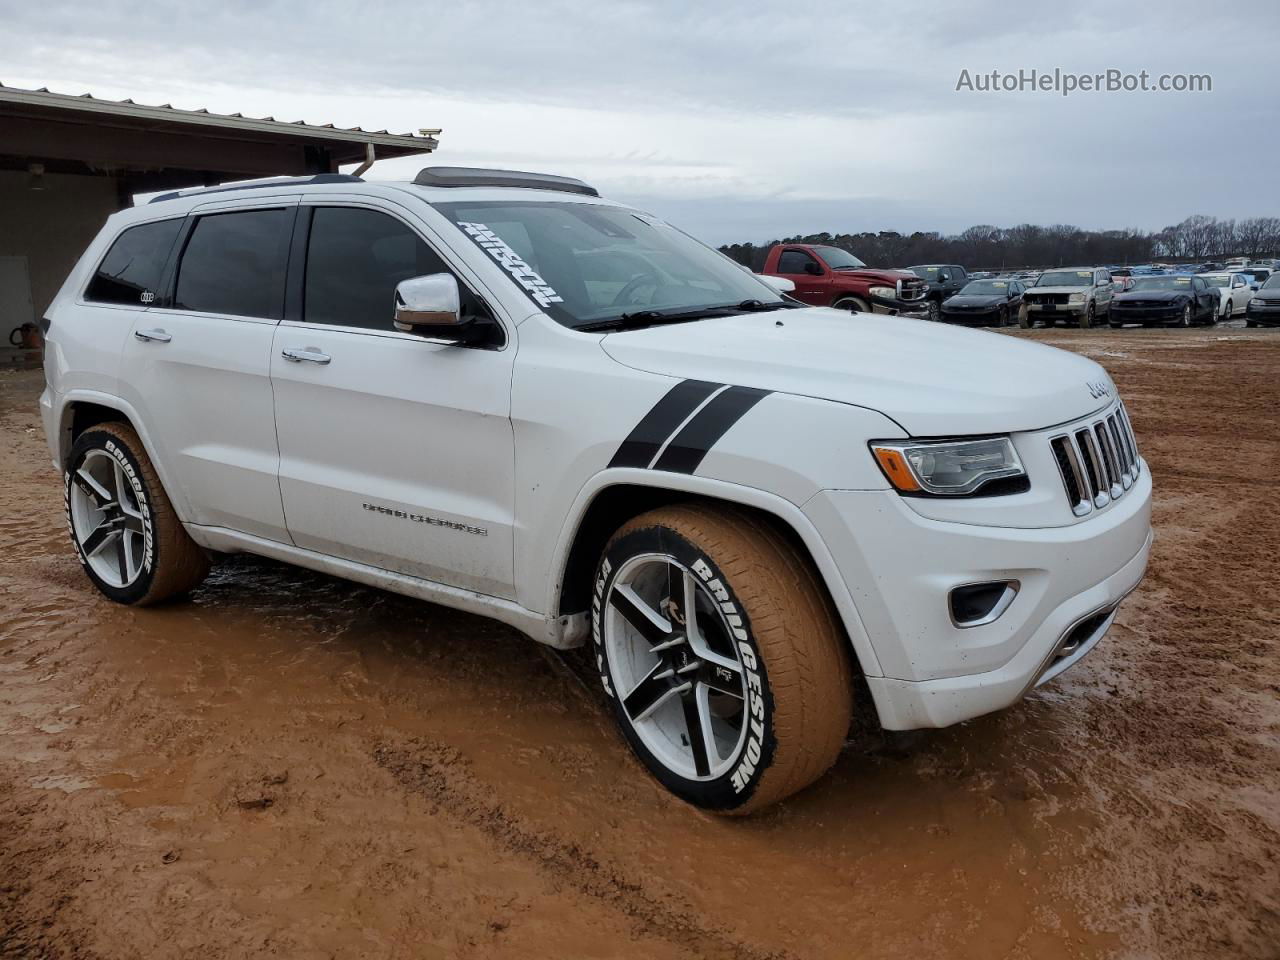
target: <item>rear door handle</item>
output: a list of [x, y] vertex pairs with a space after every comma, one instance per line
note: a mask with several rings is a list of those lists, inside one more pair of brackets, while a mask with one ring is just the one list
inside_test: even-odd
[[167, 343], [171, 341], [172, 336], [162, 329], [156, 328], [148, 330], [136, 330], [134, 334], [137, 340], [150, 342]]
[[294, 362], [308, 362], [320, 364], [327, 364], [331, 362], [331, 357], [313, 348], [289, 347], [282, 349], [281, 356], [287, 360]]

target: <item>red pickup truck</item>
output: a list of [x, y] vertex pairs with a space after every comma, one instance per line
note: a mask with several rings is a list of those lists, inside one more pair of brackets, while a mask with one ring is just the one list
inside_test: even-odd
[[769, 252], [762, 273], [786, 278], [795, 284], [794, 298], [811, 305], [828, 306], [855, 311], [928, 316], [927, 282], [912, 272], [871, 268], [847, 251], [834, 246], [787, 243], [773, 246]]

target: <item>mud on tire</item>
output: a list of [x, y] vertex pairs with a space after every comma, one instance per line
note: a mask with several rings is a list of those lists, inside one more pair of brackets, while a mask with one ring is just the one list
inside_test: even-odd
[[68, 457], [64, 477], [64, 504], [69, 531], [77, 556], [88, 577], [103, 594], [117, 602], [134, 605], [151, 605], [187, 591], [201, 582], [209, 571], [209, 559], [184, 530], [135, 431], [124, 423], [107, 423], [88, 428], [77, 438]]
[[713, 506], [685, 505], [658, 509], [626, 523], [605, 546], [593, 586], [593, 651], [597, 669], [620, 729], [640, 762], [669, 790], [691, 804], [719, 813], [744, 814], [759, 810], [809, 785], [832, 766], [848, 733], [852, 712], [851, 654], [829, 598], [808, 560], [772, 527], [749, 512]]

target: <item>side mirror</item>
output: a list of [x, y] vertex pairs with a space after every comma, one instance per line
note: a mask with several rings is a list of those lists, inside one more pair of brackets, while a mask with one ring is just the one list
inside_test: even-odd
[[1259, 290], [1259, 285], [1257, 284], [1253, 284], [1251, 285], [1250, 286], [1251, 290], [1255, 292]]
[[794, 292], [796, 288], [795, 282], [784, 277], [769, 275], [755, 275], [764, 283], [780, 294], [789, 294]]
[[426, 337], [458, 341], [467, 339], [469, 324], [462, 318], [458, 282], [452, 274], [439, 273], [405, 279], [396, 285], [393, 326], [398, 330]]
[[820, 276], [823, 274], [823, 270], [821, 266], [815, 262], [809, 261], [805, 263], [804, 273], [815, 276]]

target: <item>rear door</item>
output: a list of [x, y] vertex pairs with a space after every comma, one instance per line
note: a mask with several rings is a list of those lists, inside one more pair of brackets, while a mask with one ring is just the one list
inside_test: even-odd
[[287, 316], [276, 334], [271, 366], [281, 458], [280, 488], [291, 539], [305, 549], [496, 596], [513, 597], [514, 444], [510, 408], [514, 327], [497, 327], [503, 341], [475, 347], [443, 344], [392, 327], [396, 283], [414, 276], [450, 271], [460, 278], [464, 312], [492, 316], [472, 284], [438, 254], [428, 229], [411, 211], [375, 197], [340, 199], [328, 195], [303, 201], [295, 236]]
[[813, 305], [829, 305], [831, 301], [831, 274], [825, 265], [810, 252], [802, 248], [794, 248], [788, 247], [781, 251], [777, 266], [777, 274], [794, 282], [797, 287], [791, 296], [803, 302]]
[[275, 433], [270, 375], [270, 356], [275, 327], [283, 313], [288, 248], [298, 197], [210, 203], [191, 210], [176, 242], [162, 290], [148, 310], [137, 313], [122, 353], [120, 393], [138, 410], [151, 443], [164, 464], [171, 495], [184, 520], [205, 526], [222, 527], [278, 541], [288, 541], [277, 479], [279, 456]]

